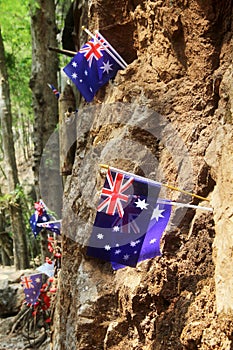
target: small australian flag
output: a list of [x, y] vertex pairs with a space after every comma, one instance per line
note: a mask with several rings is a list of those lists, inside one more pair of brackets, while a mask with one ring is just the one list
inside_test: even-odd
[[87, 250], [87, 255], [96, 257], [108, 261], [135, 267], [139, 259], [145, 237], [150, 221], [160, 190], [160, 184], [137, 176], [115, 171], [109, 169], [106, 178], [101, 194], [101, 199], [97, 208], [97, 212]]
[[42, 274], [37, 274], [33, 275], [25, 276], [21, 277], [21, 284], [23, 287], [25, 295], [25, 299], [27, 303], [27, 304], [31, 304], [34, 305], [37, 301], [40, 294], [40, 290], [42, 285]]
[[109, 55], [105, 48], [108, 48], [108, 45], [105, 40], [96, 35], [96, 38], [88, 41], [72, 59], [68, 65], [63, 69], [67, 76], [71, 79], [85, 99], [88, 102], [92, 101], [97, 91], [111, 79], [116, 75], [117, 71], [121, 68], [117, 62]]

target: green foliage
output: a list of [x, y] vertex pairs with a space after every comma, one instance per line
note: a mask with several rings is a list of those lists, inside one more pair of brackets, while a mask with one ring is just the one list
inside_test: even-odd
[[15, 190], [9, 193], [3, 194], [5, 195], [0, 195], [0, 211], [8, 212], [11, 205], [12, 206], [21, 207], [23, 214], [24, 221], [26, 226], [26, 234], [28, 238], [29, 243], [30, 241], [30, 236], [32, 236], [32, 233], [29, 221], [31, 214], [31, 208], [33, 208], [33, 200], [27, 195], [25, 193], [22, 186], [19, 184], [17, 184]]
[[31, 45], [30, 22], [29, 8], [28, 1], [22, 0], [13, 1], [7, 0], [0, 0], [0, 8], [1, 28], [5, 50], [6, 62], [8, 70], [10, 88], [13, 120], [13, 125], [16, 125], [16, 120], [20, 114], [22, 118], [32, 121], [31, 102], [31, 92], [29, 88], [29, 83], [31, 72]]
[[0, 210], [5, 210], [9, 208], [9, 206], [18, 206], [21, 204], [23, 204], [28, 203], [29, 199], [26, 195], [21, 185], [19, 184], [17, 184], [15, 190], [9, 193], [3, 194], [5, 195], [0, 195]]

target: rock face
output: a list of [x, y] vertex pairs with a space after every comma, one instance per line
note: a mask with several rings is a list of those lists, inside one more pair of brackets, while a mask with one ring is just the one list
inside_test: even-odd
[[19, 310], [24, 299], [23, 293], [20, 284], [8, 285], [8, 281], [6, 280], [1, 280], [0, 283], [0, 317], [5, 317], [17, 314]]
[[[85, 3], [85, 11], [89, 13], [89, 25], [91, 29], [98, 27], [129, 64], [128, 68], [118, 72], [114, 82], [101, 89], [92, 104], [80, 106], [77, 124], [77, 150], [72, 175], [67, 178], [64, 194], [63, 217], [63, 258], [57, 306], [54, 317], [53, 349], [106, 350], [132, 349], [143, 350], [219, 349], [230, 350], [233, 346], [232, 236], [232, 137], [233, 92], [232, 87], [232, 44], [233, 0], [187, 0], [146, 1], [100, 0]], [[160, 197], [213, 207], [213, 212], [173, 207], [171, 220], [161, 242], [162, 256], [139, 263], [136, 268], [127, 267], [114, 272], [109, 263], [86, 256], [86, 246], [94, 221], [99, 194], [105, 177], [98, 163], [104, 163], [194, 192], [203, 197], [210, 197], [210, 203], [163, 187]]]
[[20, 309], [23, 302], [25, 296], [22, 287], [20, 283], [20, 276], [22, 276], [23, 272], [28, 270], [23, 270], [15, 272], [11, 267], [1, 268], [0, 281], [0, 317], [7, 317], [12, 316], [17, 314]]

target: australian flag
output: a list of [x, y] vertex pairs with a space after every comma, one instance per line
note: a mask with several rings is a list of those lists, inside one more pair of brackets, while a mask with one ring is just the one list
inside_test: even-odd
[[54, 275], [54, 262], [48, 263], [46, 262], [37, 268], [35, 269], [39, 271], [40, 271], [40, 272], [45, 274], [49, 277], [53, 277]]
[[[163, 233], [169, 221], [171, 213], [171, 207], [170, 201], [164, 201], [164, 199], [160, 205], [160, 200], [158, 200], [153, 211], [148, 228], [140, 253], [138, 261], [142, 261], [144, 260], [153, 258], [161, 255], [160, 245], [160, 241]], [[112, 266], [114, 270], [116, 270], [125, 267], [125, 265], [119, 264], [112, 261]]]
[[87, 255], [96, 257], [108, 261], [135, 267], [139, 259], [145, 237], [150, 221], [160, 190], [160, 184], [137, 176], [115, 171], [109, 169], [106, 178], [101, 194], [101, 199], [97, 209], [97, 212], [87, 250]]
[[42, 228], [47, 228], [45, 229], [55, 233], [59, 235], [61, 234], [61, 221], [51, 221], [53, 222], [48, 221], [48, 222], [39, 223], [36, 225]]
[[68, 65], [64, 69], [64, 71], [67, 75], [73, 82], [76, 86], [87, 102], [92, 101], [97, 91], [111, 79], [116, 75], [117, 71], [121, 68], [117, 62], [109, 55], [105, 48], [110, 49], [108, 45], [103, 38], [100, 38], [97, 34], [95, 39], [88, 41], [72, 59]]
[[39, 234], [43, 227], [40, 227], [36, 224], [40, 223], [44, 223], [48, 221], [50, 221], [50, 217], [44, 207], [44, 205], [42, 201], [40, 201], [35, 203], [34, 202], [35, 209], [36, 209], [34, 213], [30, 218], [29, 221], [32, 231], [35, 237]]
[[42, 274], [37, 274], [33, 275], [25, 276], [21, 277], [21, 284], [23, 287], [25, 295], [25, 299], [28, 305], [29, 304], [35, 304], [37, 301], [40, 294], [40, 290], [42, 285]]
[[48, 84], [48, 85], [53, 92], [57, 99], [59, 99], [60, 95], [60, 93], [52, 84]]

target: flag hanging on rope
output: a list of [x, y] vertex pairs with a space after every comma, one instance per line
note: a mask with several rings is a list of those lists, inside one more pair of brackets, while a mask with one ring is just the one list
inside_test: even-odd
[[41, 199], [39, 202], [34, 203], [35, 210], [34, 214], [32, 214], [29, 220], [30, 225], [33, 233], [35, 237], [39, 234], [43, 227], [40, 227], [36, 224], [40, 223], [44, 223], [51, 220], [49, 219], [51, 219], [49, 215], [48, 215], [43, 202]]
[[21, 277], [21, 284], [24, 290], [25, 295], [25, 299], [28, 304], [35, 304], [37, 301], [40, 294], [40, 290], [42, 285], [42, 273], [38, 274], [26, 276]]
[[51, 84], [47, 84], [53, 92], [57, 99], [59, 99], [60, 95], [60, 92]]
[[101, 199], [97, 208], [97, 212], [87, 250], [87, 255], [99, 258], [108, 261], [135, 267], [139, 258], [143, 243], [160, 190], [160, 184], [153, 181], [149, 181], [145, 178], [130, 175], [109, 169], [106, 178], [101, 194]]
[[46, 229], [59, 235], [61, 234], [61, 220], [57, 220], [59, 221], [51, 221], [51, 222], [49, 221], [41, 223], [37, 223], [37, 226], [42, 228], [46, 228]]
[[[159, 204], [160, 200], [158, 200], [151, 216], [150, 221], [140, 253], [139, 257], [138, 262], [156, 257], [161, 255], [160, 246], [160, 241], [163, 233], [170, 219], [171, 211], [172, 206], [168, 200], [165, 202], [164, 199], [162, 204]], [[125, 263], [124, 265], [112, 262], [112, 266], [114, 270], [117, 270], [125, 267]]]
[[[111, 50], [111, 48], [102, 36], [101, 37], [97, 34], [94, 39], [89, 40], [72, 59], [68, 65], [63, 69], [67, 76], [71, 79], [85, 99], [88, 102], [92, 101], [97, 91], [111, 79], [115, 76], [118, 70], [122, 68], [117, 62], [119, 60], [116, 58], [114, 59], [106, 50]], [[116, 56], [113, 54], [114, 58]]]

